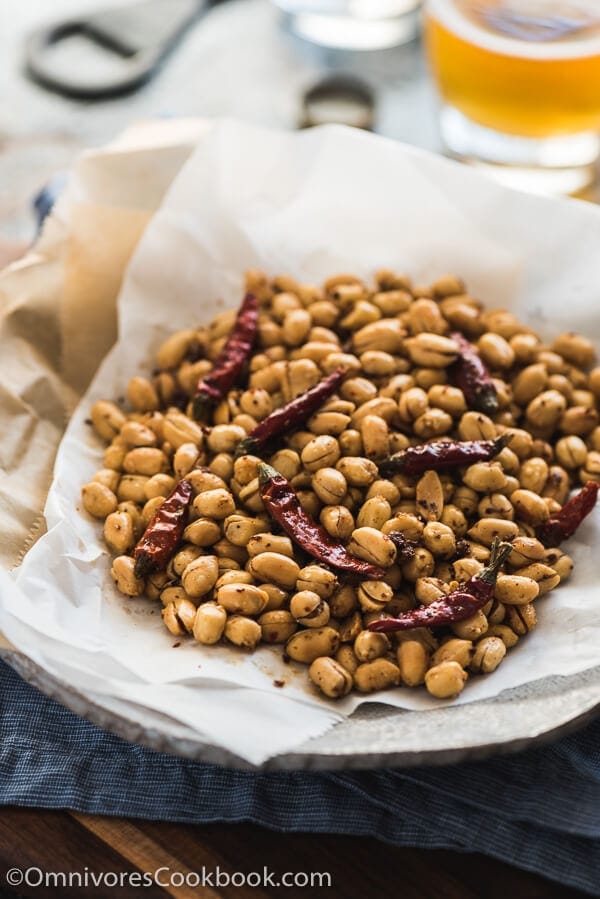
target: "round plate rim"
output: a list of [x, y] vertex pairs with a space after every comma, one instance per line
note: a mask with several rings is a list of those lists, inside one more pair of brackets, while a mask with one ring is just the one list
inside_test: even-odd
[[[563, 714], [558, 721], [549, 719], [544, 728], [530, 735], [506, 735], [462, 746], [452, 745], [434, 749], [376, 749], [371, 752], [345, 750], [341, 744], [338, 751], [322, 751], [311, 749], [312, 740], [297, 748], [271, 758], [259, 765], [254, 765], [234, 753], [207, 742], [200, 738], [178, 737], [157, 727], [144, 725], [94, 700], [73, 686], [55, 677], [19, 650], [0, 650], [0, 657], [24, 679], [50, 698], [99, 727], [125, 740], [164, 753], [203, 763], [254, 771], [300, 770], [373, 769], [400, 767], [439, 766], [465, 761], [484, 759], [497, 754], [509, 754], [549, 743], [582, 727], [600, 714], [600, 680], [595, 691], [566, 719]], [[397, 724], [401, 726], [400, 717], [405, 713], [429, 721], [439, 710], [415, 712], [388, 708], [390, 713], [377, 716], [384, 719], [398, 718]], [[452, 707], [458, 710], [491, 707], [497, 698]], [[567, 684], [562, 692], [566, 703], [569, 692], [573, 694], [578, 688]], [[509, 701], [527, 704], [527, 697], [515, 700], [509, 695], [519, 691], [507, 691]], [[372, 708], [386, 709], [384, 705], [374, 703]], [[343, 725], [352, 727], [352, 715]], [[577, 676], [561, 679], [572, 682]], [[335, 726], [328, 734], [335, 734]]]

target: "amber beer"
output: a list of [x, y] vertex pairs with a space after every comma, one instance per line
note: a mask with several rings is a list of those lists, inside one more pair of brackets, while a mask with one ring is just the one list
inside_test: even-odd
[[[430, 64], [443, 102], [454, 112], [457, 131], [461, 130], [460, 113], [466, 121], [498, 133], [536, 140], [564, 138], [557, 146], [560, 165], [561, 148], [566, 151], [565, 164], [569, 165], [567, 136], [590, 135], [592, 140], [572, 142], [573, 161], [592, 162], [584, 157], [595, 153], [593, 147], [600, 129], [600, 0], [437, 0], [428, 0], [425, 13], [426, 39]], [[519, 154], [514, 146], [509, 148], [505, 152]]]

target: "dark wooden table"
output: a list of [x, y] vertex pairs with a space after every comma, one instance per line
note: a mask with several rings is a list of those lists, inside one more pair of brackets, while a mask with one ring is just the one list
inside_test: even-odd
[[[148, 899], [218, 899], [264, 899], [282, 896], [315, 899], [320, 895], [333, 899], [387, 899], [507, 899], [574, 899], [585, 895], [481, 855], [466, 855], [443, 850], [430, 851], [396, 848], [372, 839], [296, 833], [278, 834], [252, 824], [229, 824], [187, 825], [85, 815], [73, 812], [7, 808], [0, 811], [0, 897], [42, 897], [89, 896], [110, 899], [133, 899], [142, 895]], [[110, 871], [119, 874], [151, 872], [162, 867], [183, 875], [199, 871], [205, 870], [248, 873], [268, 867], [276, 878], [287, 872], [319, 872], [331, 874], [331, 887], [224, 887], [132, 886], [66, 887], [62, 885], [7, 887], [6, 874], [11, 868], [34, 868], [44, 872], [88, 872], [88, 879]], [[42, 876], [38, 870], [29, 877], [36, 883]], [[170, 875], [163, 871], [159, 876], [164, 882]]]

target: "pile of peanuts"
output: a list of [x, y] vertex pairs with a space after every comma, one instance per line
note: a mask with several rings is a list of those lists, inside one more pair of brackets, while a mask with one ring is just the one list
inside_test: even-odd
[[[600, 368], [593, 368], [594, 348], [586, 337], [566, 332], [547, 345], [508, 310], [486, 310], [458, 277], [447, 275], [429, 286], [413, 285], [408, 277], [382, 269], [371, 287], [352, 275], [340, 274], [315, 287], [282, 275], [271, 280], [258, 270], [247, 273], [246, 285], [261, 301], [258, 334], [245, 381], [214, 408], [210, 427], [192, 420], [190, 402], [200, 378], [209, 372], [233, 325], [235, 309], [218, 314], [210, 324], [172, 334], [159, 349], [155, 375], [131, 378], [124, 406], [98, 401], [91, 410], [92, 425], [106, 444], [104, 466], [82, 490], [84, 510], [104, 522], [104, 539], [114, 557], [111, 573], [119, 590], [128, 597], [144, 595], [161, 602], [164, 624], [178, 638], [188, 635], [204, 646], [223, 642], [252, 651], [259, 644], [282, 644], [286, 658], [309, 666], [309, 678], [327, 697], [340, 698], [353, 688], [366, 693], [396, 686], [424, 686], [436, 698], [457, 696], [469, 676], [494, 672], [509, 650], [536, 625], [538, 600], [571, 575], [573, 560], [559, 549], [546, 549], [535, 537], [535, 528], [563, 505], [572, 487], [600, 477]], [[359, 558], [387, 569], [385, 579], [353, 583], [307, 557], [267, 516], [259, 495], [256, 456], [233, 457], [238, 443], [274, 409], [307, 391], [340, 365], [349, 372], [340, 389], [303, 426], [275, 445], [266, 460], [291, 482], [305, 511]], [[512, 543], [512, 552], [496, 583], [495, 600], [471, 617], [444, 629], [419, 628], [390, 635], [366, 630], [373, 619], [398, 614], [443, 597], [485, 566], [494, 536]], [[427, 471], [421, 477], [381, 476], [376, 463], [394, 452], [435, 439], [492, 439], [507, 432], [512, 438], [495, 459], [448, 472]], [[143, 580], [135, 577], [132, 549], [165, 497], [184, 476], [192, 483], [194, 497], [183, 541], [165, 571]], [[475, 346], [494, 377], [500, 408], [493, 418], [468, 408], [462, 391], [451, 384], [447, 369], [457, 357], [457, 345], [447, 333], [459, 329]], [[412, 560], [398, 565], [391, 531], [399, 531], [418, 544]]]

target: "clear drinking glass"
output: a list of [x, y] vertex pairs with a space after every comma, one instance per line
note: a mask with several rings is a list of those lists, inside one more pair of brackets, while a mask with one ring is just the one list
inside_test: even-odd
[[412, 40], [419, 30], [419, 12], [423, 0], [274, 0], [275, 4], [285, 12], [290, 29], [299, 36], [318, 44], [342, 50], [374, 50], [388, 48]]
[[440, 128], [445, 147], [454, 156], [492, 168], [497, 176], [514, 186], [546, 193], [574, 193], [595, 180], [600, 149], [600, 0], [425, 0], [425, 34], [430, 65], [441, 97]]

